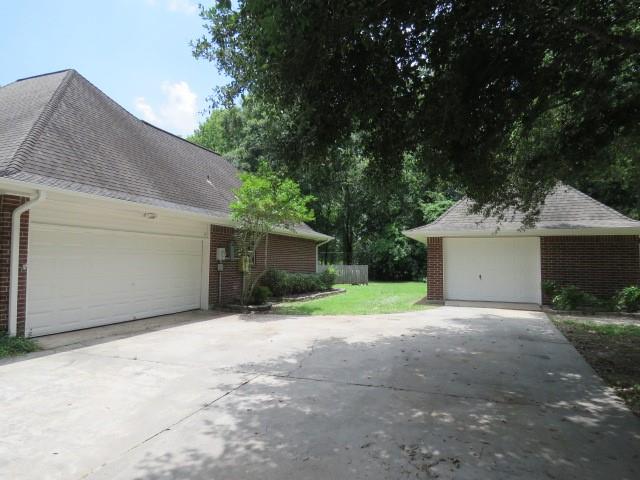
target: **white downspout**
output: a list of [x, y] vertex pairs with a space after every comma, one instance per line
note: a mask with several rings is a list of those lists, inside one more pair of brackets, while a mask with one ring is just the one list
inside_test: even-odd
[[46, 192], [38, 190], [34, 198], [16, 208], [12, 213], [12, 224], [10, 250], [10, 273], [9, 296], [9, 309], [8, 330], [9, 336], [13, 337], [17, 335], [17, 316], [18, 294], [19, 259], [20, 243], [20, 221], [21, 215], [42, 201], [46, 198]]
[[319, 269], [319, 261], [318, 257], [319, 253], [319, 247], [329, 242], [335, 239], [333, 238], [331, 238], [325, 241], [317, 244], [316, 245], [316, 273], [318, 273]]

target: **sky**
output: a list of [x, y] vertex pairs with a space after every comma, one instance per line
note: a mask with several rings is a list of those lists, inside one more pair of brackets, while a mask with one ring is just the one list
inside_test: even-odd
[[65, 69], [73, 68], [134, 115], [178, 135], [185, 136], [191, 133], [204, 118], [208, 105], [207, 98], [214, 87], [226, 83], [213, 63], [192, 58], [189, 42], [205, 34], [196, 0], [0, 0], [0, 86], [21, 78]]

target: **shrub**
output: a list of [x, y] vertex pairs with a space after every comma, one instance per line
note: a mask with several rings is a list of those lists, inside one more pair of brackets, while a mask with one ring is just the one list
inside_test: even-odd
[[330, 289], [335, 281], [336, 276], [335, 271], [329, 273], [325, 272], [321, 274], [315, 273], [291, 273], [274, 269], [269, 269], [265, 274], [262, 280], [262, 284], [270, 289], [273, 295], [277, 297], [281, 297], [286, 295], [306, 293], [326, 290]]
[[324, 290], [331, 290], [336, 281], [337, 277], [337, 271], [332, 267], [328, 267], [325, 271], [320, 274], [320, 279], [322, 286]]
[[271, 295], [271, 291], [268, 287], [264, 286], [258, 286], [254, 288], [252, 303], [255, 305], [260, 305], [265, 304], [267, 300]]
[[557, 289], [557, 293], [553, 298], [552, 302], [554, 307], [559, 310], [574, 310], [582, 308], [593, 309], [607, 309], [607, 302], [602, 300], [591, 294], [583, 291], [576, 286], [570, 285], [571, 286], [562, 287]]
[[549, 297], [552, 298], [558, 294], [559, 288], [558, 284], [555, 282], [550, 280], [546, 280], [542, 282], [542, 292]]
[[631, 312], [635, 312], [640, 310], [640, 286], [630, 286], [625, 288], [618, 292], [614, 298], [615, 308], [620, 311]]
[[262, 280], [262, 284], [270, 289], [273, 295], [277, 297], [281, 297], [285, 295], [289, 292], [288, 276], [287, 272], [279, 270], [273, 269], [269, 269], [265, 274]]

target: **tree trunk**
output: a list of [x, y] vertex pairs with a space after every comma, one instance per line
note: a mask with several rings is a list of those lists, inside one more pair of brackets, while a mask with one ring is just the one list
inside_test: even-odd
[[343, 243], [342, 254], [343, 264], [350, 265], [353, 263], [353, 231], [352, 218], [351, 197], [351, 193], [349, 187], [345, 185], [343, 192], [344, 206], [342, 236]]

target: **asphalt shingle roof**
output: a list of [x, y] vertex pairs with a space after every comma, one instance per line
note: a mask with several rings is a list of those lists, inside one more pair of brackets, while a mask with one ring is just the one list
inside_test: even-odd
[[[233, 190], [240, 185], [236, 168], [221, 156], [162, 130], [136, 118], [73, 69], [16, 81], [0, 88], [0, 177], [50, 186], [91, 194], [226, 218], [229, 214], [229, 204], [234, 199]], [[329, 238], [302, 224], [297, 230], [301, 235]]]
[[[561, 231], [584, 229], [636, 229], [635, 233], [640, 232], [640, 221], [633, 220], [568, 185], [560, 184], [546, 197], [535, 227], [524, 231], [532, 233], [543, 230], [552, 235], [554, 230]], [[522, 222], [524, 215], [520, 212], [514, 212], [506, 215], [506, 219], [500, 222], [495, 218], [484, 218], [482, 214], [473, 214], [468, 211], [472, 204], [469, 199], [462, 199], [432, 223], [404, 232], [407, 236], [417, 239], [431, 236], [492, 234], [498, 232], [507, 233], [521, 231], [523, 227]]]

